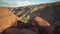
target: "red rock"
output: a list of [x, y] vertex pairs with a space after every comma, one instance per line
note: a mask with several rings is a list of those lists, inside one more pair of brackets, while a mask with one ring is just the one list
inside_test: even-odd
[[38, 17], [33, 18], [31, 21], [32, 25], [37, 28], [40, 30], [38, 31], [44, 32], [42, 33], [47, 34], [48, 33], [49, 34], [53, 34], [52, 30], [53, 30], [52, 26], [48, 23], [50, 22], [48, 22], [42, 18], [37, 16]]

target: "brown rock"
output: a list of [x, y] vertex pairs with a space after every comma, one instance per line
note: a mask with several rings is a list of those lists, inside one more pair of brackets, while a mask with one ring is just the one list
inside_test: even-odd
[[15, 28], [10, 28], [6, 30], [5, 33], [6, 34], [37, 34], [37, 33], [27, 29], [22, 29], [22, 30]]
[[6, 28], [5, 34], [22, 34], [24, 33], [19, 30], [21, 29], [13, 28], [8, 28], [7, 30]]
[[53, 30], [52, 26], [48, 23], [50, 22], [48, 22], [42, 18], [37, 16], [38, 17], [33, 18], [31, 21], [32, 25], [38, 28], [40, 32], [41, 32], [45, 34], [53, 34], [52, 30]]
[[56, 26], [55, 25], [54, 34], [60, 34], [60, 25]]
[[0, 32], [4, 31], [5, 29], [11, 26], [15, 23], [16, 23], [16, 22], [18, 19], [18, 17], [13, 14], [13, 13], [8, 11], [8, 8], [2, 7], [0, 7]]

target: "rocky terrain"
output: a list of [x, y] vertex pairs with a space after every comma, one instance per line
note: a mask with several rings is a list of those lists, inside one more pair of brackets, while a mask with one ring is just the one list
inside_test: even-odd
[[[46, 3], [46, 4], [33, 5], [33, 6], [24, 6], [24, 7], [9, 8], [9, 10], [7, 10], [8, 8], [2, 8], [0, 7], [1, 9], [0, 10], [1, 12], [0, 12], [0, 15], [2, 15], [2, 17], [0, 17], [0, 32], [1, 32], [1, 34], [60, 34], [60, 2], [55, 2], [55, 3]], [[8, 12], [8, 11], [11, 11], [11, 12]], [[13, 12], [12, 14], [11, 12]], [[15, 13], [13, 14], [13, 13]], [[17, 16], [19, 16], [17, 17]], [[5, 12], [4, 11], [5, 11]], [[15, 15], [14, 14], [15, 14]], [[8, 17], [7, 17], [8, 16]], [[4, 17], [4, 18], [3, 17]], [[19, 17], [19, 18], [18, 18]]]
[[[52, 25], [55, 26], [56, 25], [60, 25], [59, 23], [60, 21], [59, 19], [60, 15], [59, 17], [60, 13], [60, 2], [56, 2], [54, 3], [50, 3], [42, 4], [38, 5], [28, 6], [21, 7], [13, 8], [12, 12], [18, 16], [19, 17], [23, 17], [24, 16], [25, 17], [30, 16], [28, 18], [30, 18], [30, 20], [36, 16], [40, 16], [41, 17], [47, 21]], [[10, 8], [10, 10], [11, 10], [11, 9]], [[27, 20], [28, 20], [29, 19], [27, 19]]]

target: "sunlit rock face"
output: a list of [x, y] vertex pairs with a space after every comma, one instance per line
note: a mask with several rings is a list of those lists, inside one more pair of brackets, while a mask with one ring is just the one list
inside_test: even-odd
[[4, 31], [5, 29], [11, 26], [16, 22], [17, 18], [14, 14], [8, 11], [8, 8], [2, 7], [0, 7], [0, 32]]
[[53, 27], [50, 25], [51, 24], [42, 18], [38, 16], [34, 17], [36, 18], [33, 18], [31, 22], [33, 25], [34, 26], [38, 28], [40, 33], [44, 32], [42, 33], [46, 34], [53, 34], [52, 29], [53, 31]]
[[51, 26], [47, 21], [42, 18], [38, 16], [36, 16], [33, 20], [32, 18], [32, 22], [36, 21], [34, 22], [38, 23], [39, 26]]

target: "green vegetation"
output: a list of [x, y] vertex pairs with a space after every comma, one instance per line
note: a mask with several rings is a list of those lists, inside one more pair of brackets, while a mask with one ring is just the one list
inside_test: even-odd
[[28, 16], [24, 17], [26, 16], [21, 16], [20, 19], [22, 22], [27, 23], [30, 18], [29, 14]]

